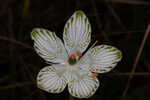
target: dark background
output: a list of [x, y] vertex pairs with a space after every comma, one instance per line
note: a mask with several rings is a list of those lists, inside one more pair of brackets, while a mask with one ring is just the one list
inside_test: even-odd
[[52, 94], [45, 92], [41, 90], [36, 87], [36, 78], [38, 71], [46, 65], [45, 61], [37, 55], [33, 48], [33, 42], [30, 36], [32, 29], [36, 27], [46, 28], [52, 31], [55, 31], [57, 35], [62, 39], [63, 30], [65, 23], [72, 14], [77, 10], [82, 10], [88, 17], [92, 27], [92, 41], [90, 45], [96, 41], [94, 40], [98, 40], [100, 44], [108, 44], [116, 47], [123, 52], [123, 58], [116, 68], [110, 72], [105, 74], [100, 74], [98, 77], [101, 83], [101, 85], [95, 94], [87, 100], [120, 100], [121, 97], [124, 100], [150, 100], [150, 36], [147, 37], [142, 53], [139, 60], [134, 73], [129, 85], [129, 89], [125, 96], [122, 96], [126, 88], [128, 79], [137, 55], [146, 30], [148, 25], [150, 21], [150, 2], [142, 0], [0, 0], [0, 69], [0, 100], [66, 100], [79, 100], [75, 98], [71, 98], [67, 89], [67, 87], [61, 94]]

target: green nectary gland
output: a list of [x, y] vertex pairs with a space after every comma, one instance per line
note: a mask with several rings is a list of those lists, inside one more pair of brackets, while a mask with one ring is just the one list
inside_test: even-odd
[[68, 60], [68, 62], [71, 66], [72, 65], [76, 64], [77, 60], [76, 59], [72, 59], [71, 56]]

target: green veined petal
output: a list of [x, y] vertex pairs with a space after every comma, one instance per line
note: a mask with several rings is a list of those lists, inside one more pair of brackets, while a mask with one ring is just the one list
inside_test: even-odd
[[82, 53], [85, 51], [89, 44], [91, 40], [91, 27], [87, 17], [85, 15], [82, 11], [76, 11], [67, 22], [64, 28], [64, 32], [63, 37], [65, 44], [65, 46], [69, 54], [76, 53], [76, 51], [80, 51]]
[[64, 59], [68, 60], [67, 59], [67, 54], [62, 42], [61, 41], [55, 34], [54, 32], [51, 32], [46, 29], [38, 28], [34, 28], [36, 29], [33, 29], [31, 33], [31, 37], [34, 41], [34, 47], [37, 53], [43, 58], [47, 61], [50, 62], [59, 63], [64, 62]]
[[[47, 67], [46, 67], [40, 70], [39, 74], [38, 72], [37, 81], [37, 86], [41, 89], [51, 93], [59, 93], [63, 91], [66, 86], [67, 82], [64, 76], [62, 74], [60, 77], [59, 72], [61, 72], [59, 68], [59, 70], [57, 69], [55, 69], [57, 68], [53, 66], [49, 66]], [[62, 68], [61, 70], [63, 70]]]

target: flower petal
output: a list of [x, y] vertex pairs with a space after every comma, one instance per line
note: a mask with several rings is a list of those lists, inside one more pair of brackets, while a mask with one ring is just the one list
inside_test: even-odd
[[53, 66], [48, 66], [40, 70], [39, 74], [38, 72], [37, 80], [37, 84], [38, 88], [39, 88], [48, 92], [53, 93], [59, 93], [63, 91], [66, 86], [67, 82], [67, 81], [63, 75], [62, 72], [63, 74], [64, 70], [65, 69], [61, 68], [63, 66], [55, 66], [51, 65]]
[[45, 29], [40, 28], [36, 28], [32, 30], [31, 36], [34, 41], [34, 47], [37, 53], [43, 58], [47, 61], [49, 62], [58, 63], [63, 63], [65, 58], [67, 61], [67, 54], [62, 42], [55, 34], [54, 32], [51, 32]]
[[69, 82], [73, 80], [73, 79], [77, 77], [78, 76], [74, 75], [76, 74], [69, 71], [66, 71], [64, 74], [65, 77], [68, 83]]
[[77, 52], [78, 51], [80, 51], [82, 53], [85, 51], [89, 44], [91, 40], [91, 27], [87, 17], [85, 15], [82, 11], [76, 11], [67, 22], [64, 28], [63, 39], [64, 39], [65, 47], [67, 50], [69, 54], [70, 55]]
[[115, 67], [120, 60], [121, 60], [122, 56], [122, 55], [121, 51], [114, 47], [107, 45], [99, 45], [101, 46], [97, 46], [89, 50], [83, 57], [80, 62], [82, 65], [81, 67], [84, 69], [88, 69], [92, 72], [103, 73], [108, 72]]
[[87, 74], [89, 75], [85, 74], [84, 74], [80, 77], [82, 78], [78, 80], [75, 79], [68, 83], [68, 89], [71, 95], [78, 98], [89, 98], [90, 97], [95, 93], [99, 86], [99, 82], [98, 79], [90, 74], [91, 75]]

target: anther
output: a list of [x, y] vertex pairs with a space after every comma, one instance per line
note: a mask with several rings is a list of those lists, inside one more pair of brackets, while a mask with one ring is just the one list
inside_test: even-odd
[[100, 41], [96, 40], [96, 44]]
[[99, 74], [95, 72], [91, 74], [94, 76], [97, 77], [98, 75]]
[[71, 57], [73, 59], [75, 59], [76, 58], [74, 54], [72, 54]]
[[79, 51], [77, 51], [77, 56], [81, 57], [82, 55], [83, 54]]

